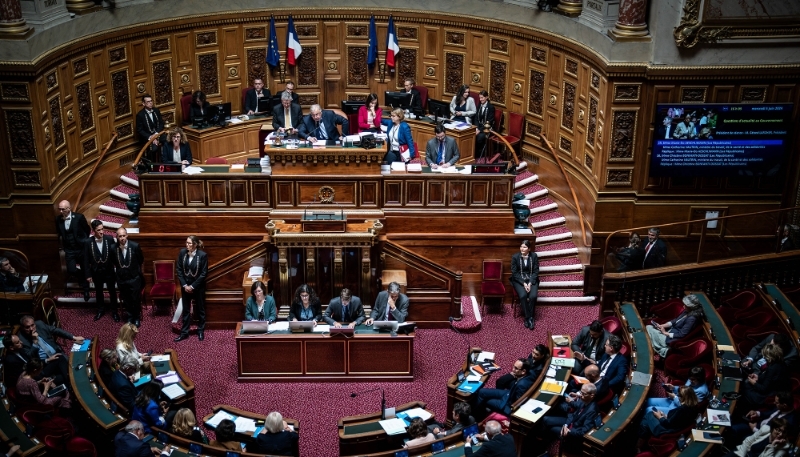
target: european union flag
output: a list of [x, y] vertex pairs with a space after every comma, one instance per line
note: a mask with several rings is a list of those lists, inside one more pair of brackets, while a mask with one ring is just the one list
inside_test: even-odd
[[280, 54], [278, 48], [277, 36], [275, 26], [274, 17], [271, 17], [270, 24], [270, 33], [269, 44], [267, 50], [266, 61], [270, 66], [275, 67], [279, 65], [280, 58]]
[[367, 59], [367, 65], [374, 65], [376, 61], [378, 52], [377, 35], [374, 14], [371, 18], [369, 29], [369, 43]]

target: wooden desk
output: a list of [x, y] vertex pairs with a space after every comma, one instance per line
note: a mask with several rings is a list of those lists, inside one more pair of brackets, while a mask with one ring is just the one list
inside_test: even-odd
[[259, 140], [259, 132], [262, 124], [271, 124], [271, 118], [265, 117], [254, 117], [247, 121], [237, 124], [230, 124], [223, 127], [216, 126], [197, 129], [189, 125], [182, 127], [185, 133], [192, 152], [194, 164], [204, 164], [208, 158], [223, 156], [229, 159], [249, 156], [258, 155], [260, 145]]
[[[459, 148], [460, 158], [456, 165], [462, 165], [474, 163], [474, 154], [476, 133], [474, 126], [461, 131], [447, 129], [446, 135], [454, 138]], [[426, 146], [428, 141], [435, 137], [434, 131], [435, 123], [426, 119], [418, 120], [414, 120], [406, 118], [405, 120], [409, 125], [411, 129], [413, 138], [420, 151], [420, 156], [424, 163], [426, 154]]]
[[45, 297], [52, 298], [51, 289], [51, 284], [48, 278], [40, 284], [35, 284], [33, 292], [25, 291], [17, 293], [13, 292], [0, 292], [0, 315], [8, 318], [8, 324], [13, 326], [19, 323], [19, 319], [25, 315], [35, 315], [34, 309]]
[[[458, 372], [449, 378], [447, 382], [447, 415], [446, 420], [448, 424], [452, 426], [451, 414], [456, 403], [460, 402], [473, 403], [473, 399], [477, 396], [477, 391], [473, 393], [465, 392], [458, 390], [460, 383], [458, 380]], [[466, 376], [472, 374], [470, 370], [470, 364], [465, 359], [460, 372]], [[471, 348], [469, 351], [469, 356], [471, 360], [483, 351], [481, 348]], [[491, 376], [492, 372], [486, 372], [481, 377], [482, 389], [486, 384]]]
[[15, 444], [19, 444], [21, 455], [27, 457], [41, 456], [45, 455], [45, 445], [35, 437], [28, 437], [26, 433], [26, 428], [19, 418], [18, 418], [9, 411], [11, 405], [6, 397], [2, 397], [2, 408], [0, 408], [0, 440], [5, 443], [9, 443], [12, 439]]
[[[372, 453], [400, 449], [407, 434], [403, 434], [388, 436], [379, 424], [381, 413], [377, 412], [369, 414], [345, 417], [338, 421], [339, 439], [339, 456]], [[426, 409], [427, 403], [419, 401], [414, 401], [396, 407], [396, 413], [415, 408]], [[431, 416], [429, 423], [434, 422], [435, 416]], [[376, 405], [381, 401], [377, 397]], [[433, 415], [433, 411], [428, 412]]]
[[193, 382], [184, 371], [178, 360], [178, 356], [175, 350], [171, 349], [164, 350], [164, 355], [170, 355], [169, 362], [151, 362], [151, 376], [156, 379], [159, 369], [163, 370], [163, 364], [166, 364], [166, 368], [170, 371], [175, 371], [180, 378], [180, 385], [186, 393], [172, 400], [173, 406], [179, 408], [188, 408], [195, 413], [195, 386]]
[[[800, 313], [795, 305], [781, 290], [777, 285], [770, 283], [763, 283], [756, 286], [762, 297], [762, 300], [772, 307], [782, 322], [783, 327], [786, 329], [788, 335], [790, 335], [794, 345], [800, 349], [800, 341], [797, 328], [800, 324]], [[792, 325], [796, 326], [793, 329]], [[741, 355], [746, 357], [746, 354]]]
[[[105, 437], [112, 437], [117, 431], [123, 427], [127, 419], [119, 414], [111, 411], [112, 405], [105, 399], [97, 396], [98, 388], [92, 376], [93, 372], [90, 368], [93, 364], [89, 357], [94, 357], [93, 353], [98, 349], [97, 336], [91, 340], [90, 350], [70, 352], [70, 382], [73, 388], [74, 396], [82, 408], [99, 428]], [[82, 365], [80, 371], [77, 365]]]
[[309, 174], [313, 175], [340, 174], [365, 174], [380, 175], [380, 167], [387, 150], [385, 142], [383, 147], [366, 150], [360, 147], [325, 146], [319, 147], [310, 147], [302, 145], [296, 149], [288, 149], [284, 146], [276, 147], [269, 145], [265, 146], [265, 152], [270, 156], [273, 175], [279, 176], [284, 175]]
[[413, 381], [413, 359], [414, 333], [393, 337], [388, 333], [375, 332], [369, 327], [362, 325], [356, 327], [356, 333], [350, 338], [340, 335], [332, 336], [320, 333], [293, 333], [282, 331], [269, 334], [244, 335], [240, 332], [242, 324], [238, 322], [235, 333], [237, 352], [238, 380], [243, 381], [249, 380], [302, 381], [306, 382], [356, 380], [361, 381], [374, 380]]
[[[215, 430], [214, 426], [208, 424], [208, 422], [217, 412], [221, 410], [234, 416], [250, 418], [256, 421], [264, 422], [266, 418], [266, 415], [247, 411], [228, 405], [217, 405], [212, 408], [213, 412], [208, 414], [203, 418], [203, 422], [208, 429]], [[284, 421], [293, 427], [295, 432], [299, 432], [299, 420], [284, 417]], [[242, 435], [236, 439], [243, 438], [253, 440], [254, 433], [249, 431], [245, 433], [237, 433], [237, 435]]]

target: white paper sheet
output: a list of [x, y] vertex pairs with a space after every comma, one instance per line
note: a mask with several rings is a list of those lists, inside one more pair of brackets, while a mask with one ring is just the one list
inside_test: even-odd
[[405, 411], [405, 413], [411, 418], [419, 417], [426, 421], [432, 417], [432, 414], [428, 412], [421, 408], [413, 408]]
[[312, 332], [315, 333], [326, 333], [330, 331], [331, 326], [327, 324], [318, 324], [317, 326], [313, 328]]
[[277, 322], [271, 323], [269, 325], [269, 330], [270, 332], [275, 331], [282, 331], [289, 330], [289, 322], [287, 321], [279, 321], [281, 322]]
[[205, 171], [204, 170], [204, 169], [200, 167], [192, 166], [188, 166], [183, 169], [183, 173], [192, 175], [195, 174], [199, 174]]
[[708, 423], [714, 425], [730, 426], [731, 424], [730, 420], [731, 416], [729, 411], [725, 410], [715, 410], [708, 408], [707, 413]]
[[151, 358], [151, 362], [156, 362], [167, 361], [171, 360], [169, 354], [165, 354], [163, 355], [152, 355]]
[[184, 389], [178, 384], [174, 384], [167, 386], [162, 389], [162, 393], [168, 396], [171, 400], [181, 396], [186, 393]]
[[236, 432], [238, 433], [255, 432], [256, 425], [254, 420], [249, 418], [243, 417], [237, 417], [234, 421], [236, 428]]
[[495, 359], [495, 353], [486, 351], [482, 351], [477, 357], [476, 361], [480, 363], [480, 362], [484, 362], [488, 360], [494, 361]]
[[216, 428], [222, 420], [226, 419], [230, 420], [234, 420], [234, 416], [223, 410], [220, 410], [206, 422], [211, 428]]
[[[551, 408], [547, 404], [535, 399], [529, 399], [511, 414], [513, 416], [533, 422], [537, 421]], [[535, 413], [532, 411], [538, 408], [542, 408], [537, 412]]]
[[405, 423], [402, 419], [396, 418], [379, 421], [379, 423], [384, 430], [388, 435], [395, 435], [405, 433], [406, 430]]

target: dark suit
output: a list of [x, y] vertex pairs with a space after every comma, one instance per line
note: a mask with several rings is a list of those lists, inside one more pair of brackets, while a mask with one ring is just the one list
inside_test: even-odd
[[[136, 128], [140, 143], [142, 145], [146, 143], [152, 135], [161, 132], [165, 127], [165, 123], [161, 114], [157, 108], [153, 108], [152, 113], [152, 118], [146, 114], [146, 109], [142, 108], [136, 115]], [[157, 146], [151, 146], [148, 157], [150, 160], [157, 161]], [[161, 135], [159, 141], [162, 145], [165, 141], [165, 135]]]
[[757, 408], [765, 402], [766, 398], [773, 395], [777, 392], [791, 390], [791, 386], [790, 371], [785, 362], [768, 363], [767, 369], [757, 373], [758, 377], [757, 383], [753, 384], [746, 380], [743, 383], [741, 403], [749, 406], [741, 406], [737, 404], [738, 411], [746, 411]]
[[532, 385], [535, 379], [527, 375], [514, 381], [508, 389], [491, 389], [483, 388], [478, 391], [477, 402], [479, 409], [487, 407], [493, 411], [509, 416], [511, 413], [511, 407]]
[[115, 453], [115, 457], [152, 457], [153, 455], [150, 446], [131, 433], [121, 429], [114, 438]]
[[[243, 113], [246, 114], [250, 111], [256, 112], [258, 108], [258, 99], [260, 98], [269, 100], [271, 98], [271, 94], [269, 90], [265, 88], [262, 88], [261, 97], [257, 97], [255, 88], [251, 88], [246, 92], [245, 101], [245, 105], [243, 109]], [[260, 112], [256, 114], [269, 114], [264, 112]]]
[[336, 322], [343, 323], [341, 324], [353, 322], [357, 325], [361, 324], [366, 319], [362, 303], [359, 297], [352, 295], [350, 301], [347, 307], [347, 315], [343, 316], [342, 314], [343, 308], [340, 296], [339, 297], [332, 299], [327, 308], [322, 318], [329, 324], [332, 325]]
[[[444, 146], [444, 154], [443, 156], [444, 162], [450, 165], [455, 165], [460, 157], [460, 152], [458, 146], [453, 138], [445, 135]], [[439, 144], [439, 140], [434, 137], [427, 142], [426, 149], [426, 161], [429, 166], [436, 164], [438, 165]]]
[[110, 307], [115, 313], [117, 308], [117, 296], [115, 282], [116, 280], [114, 270], [115, 251], [116, 246], [112, 237], [108, 235], [103, 235], [103, 242], [101, 246], [102, 250], [98, 249], [97, 244], [94, 237], [87, 239], [84, 245], [84, 272], [87, 279], [91, 278], [94, 283], [94, 287], [98, 311], [102, 311], [104, 307], [103, 282], [106, 284], [110, 297]]
[[584, 326], [572, 342], [571, 348], [573, 352], [580, 352], [587, 357], [590, 357], [592, 352], [595, 351], [595, 361], [599, 361], [605, 353], [604, 350], [604, 345], [610, 335], [604, 328], [603, 333], [598, 339], [593, 341], [590, 332], [589, 326]]
[[494, 436], [491, 440], [484, 442], [474, 453], [471, 446], [464, 448], [464, 456], [487, 457], [516, 457], [516, 450], [513, 438], [510, 434], [499, 434]]
[[[625, 381], [628, 370], [628, 359], [621, 354], [617, 354], [609, 363], [606, 369], [603, 379], [607, 382], [608, 388], [612, 390], [616, 394], [620, 394], [625, 385]], [[597, 364], [602, 375], [603, 370], [603, 366], [608, 358], [610, 358], [609, 354], [604, 354]]]
[[119, 245], [114, 251], [114, 262], [116, 269], [116, 276], [120, 291], [121, 298], [125, 304], [126, 309], [131, 320], [137, 320], [140, 318], [141, 298], [141, 293], [144, 285], [143, 274], [143, 267], [144, 259], [142, 251], [138, 243], [127, 240], [127, 252], [123, 252]]
[[[538, 255], [534, 252], [529, 252], [528, 263], [523, 265], [521, 252], [518, 252], [512, 255], [511, 264], [511, 276], [510, 281], [516, 292], [520, 302], [520, 306], [524, 313], [525, 319], [534, 319], [535, 315], [535, 305], [538, 297], [539, 271]], [[524, 285], [526, 283], [530, 283], [530, 291], [526, 292]]]
[[[762, 358], [762, 352], [765, 346], [771, 342], [775, 335], [774, 333], [768, 336], [758, 344], [752, 348], [748, 355], [748, 358], [755, 362]], [[792, 344], [788, 353], [783, 355], [783, 361], [787, 366], [791, 367], [798, 362], [798, 352], [796, 347]]]
[[[301, 318], [301, 314], [303, 310], [303, 304], [294, 302], [291, 305], [288, 317], [289, 322], [296, 318], [298, 322], [299, 321], [308, 320]], [[321, 303], [317, 300], [310, 303], [309, 307], [312, 311], [314, 316], [313, 320], [318, 322], [322, 320]]]
[[[381, 291], [378, 295], [370, 316], [371, 319], [381, 321], [386, 320], [387, 314], [389, 294], [388, 291]], [[408, 297], [404, 294], [400, 293], [395, 304], [396, 307], [394, 311], [391, 311], [392, 320], [395, 320], [400, 323], [404, 322], [407, 316], [409, 303]]]
[[422, 102], [421, 95], [418, 90], [413, 88], [408, 91], [402, 91], [405, 92], [409, 92], [412, 94], [410, 102], [410, 107], [411, 111], [421, 111], [423, 110], [422, 106]]
[[669, 344], [674, 341], [683, 338], [695, 328], [697, 324], [701, 322], [695, 315], [687, 315], [687, 311], [683, 311], [680, 315], [671, 321], [672, 325], [667, 332], [673, 336], [666, 338], [666, 343]]
[[665, 265], [667, 252], [666, 243], [659, 238], [657, 238], [648, 252], [647, 247], [650, 243], [644, 245], [645, 255], [643, 262], [643, 269], [660, 267]]
[[108, 388], [112, 394], [128, 411], [132, 411], [135, 405], [135, 400], [138, 393], [135, 386], [121, 370], [117, 369], [112, 374]]
[[[167, 142], [162, 147], [161, 158], [161, 162], [166, 163], [176, 163], [174, 159], [173, 152], [174, 151], [172, 142]], [[180, 163], [185, 160], [191, 165], [193, 161], [193, 159], [190, 147], [188, 143], [180, 143]]]
[[495, 123], [495, 108], [491, 103], [487, 101], [486, 106], [482, 105], [478, 107], [478, 111], [475, 115], [473, 124], [477, 127], [479, 131], [476, 136], [475, 159], [485, 155], [485, 148], [487, 140], [487, 135], [483, 132], [484, 124], [488, 122], [491, 128], [495, 128], [494, 121]]
[[58, 385], [64, 382], [69, 383], [69, 361], [61, 346], [56, 342], [56, 338], [59, 337], [71, 340], [75, 338], [72, 334], [62, 329], [49, 325], [42, 321], [35, 321], [36, 329], [40, 341], [43, 341], [53, 349], [56, 354], [62, 354], [51, 362], [45, 362], [46, 358], [41, 357], [39, 345], [34, 346], [31, 337], [21, 330], [17, 335], [23, 346], [22, 352], [31, 356], [39, 356], [45, 364], [41, 375], [48, 377], [53, 377]]
[[338, 140], [340, 135], [336, 125], [342, 125], [342, 130], [346, 135], [349, 131], [349, 121], [345, 118], [329, 110], [323, 110], [319, 126], [310, 113], [304, 117], [298, 129], [299, 138], [305, 139], [310, 136], [319, 140], [323, 139], [321, 131], [323, 126], [328, 140]]
[[[248, 452], [262, 453], [271, 455], [294, 456], [299, 438], [298, 433], [291, 431], [282, 431], [277, 433], [259, 433], [252, 444], [248, 444]], [[255, 449], [250, 449], [252, 447]]]
[[[272, 125], [275, 130], [285, 127], [285, 109], [283, 105], [279, 104], [273, 108], [272, 115], [273, 116]], [[300, 105], [293, 102], [290, 106], [291, 127], [298, 128], [303, 119], [302, 109]]]
[[78, 273], [77, 264], [83, 262], [84, 246], [85, 239], [88, 239], [91, 230], [85, 217], [81, 213], [71, 212], [69, 217], [70, 219], [70, 228], [66, 230], [65, 221], [61, 216], [57, 216], [55, 220], [56, 231], [61, 241], [65, 256], [66, 266], [68, 274], [77, 278], [83, 287], [85, 292], [88, 292], [88, 284], [85, 280], [84, 275]]
[[[205, 280], [208, 268], [208, 262], [206, 253], [197, 249], [194, 256], [190, 261], [187, 249], [185, 248], [180, 250], [176, 266], [176, 273], [180, 283], [181, 288], [182, 308], [182, 326], [181, 335], [188, 335], [190, 328], [190, 320], [191, 300], [194, 299], [195, 303], [195, 312], [199, 321], [198, 326], [198, 330], [204, 330], [205, 324]], [[189, 284], [194, 290], [191, 292], [185, 292], [184, 287]]]
[[547, 416], [543, 418], [543, 424], [546, 430], [555, 435], [560, 436], [561, 430], [564, 425], [568, 425], [569, 431], [568, 436], [573, 437], [581, 437], [593, 428], [596, 417], [599, 413], [596, 403], [593, 401], [587, 404], [579, 399], [569, 403], [564, 402], [559, 405], [560, 410], [566, 417], [554, 416]]
[[6, 388], [14, 388], [20, 375], [23, 373], [26, 364], [34, 357], [39, 357], [36, 353], [31, 350], [26, 350], [23, 346], [20, 351], [14, 352], [6, 349], [6, 353], [3, 359], [3, 378]]
[[207, 101], [203, 103], [202, 110], [196, 103], [192, 103], [190, 107], [190, 121], [196, 118], [201, 118], [206, 119], [209, 114], [210, 105]]
[[663, 418], [659, 420], [654, 415], [652, 411], [647, 411], [640, 425], [639, 435], [642, 437], [653, 436], [659, 436], [668, 433], [670, 433], [684, 429], [694, 423], [697, 413], [697, 407], [682, 405], [673, 409]]
[[24, 284], [26, 277], [21, 276], [18, 272], [15, 276], [10, 274], [6, 275], [4, 272], [0, 272], [0, 292], [20, 292], [24, 290]]

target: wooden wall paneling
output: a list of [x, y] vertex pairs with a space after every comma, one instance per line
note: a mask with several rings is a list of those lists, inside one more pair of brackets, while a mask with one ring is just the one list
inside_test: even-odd
[[400, 180], [395, 181], [386, 179], [384, 181], [384, 188], [383, 193], [384, 199], [383, 206], [390, 207], [398, 207], [403, 205], [402, 198], [404, 194], [403, 189], [403, 185], [404, 181]]
[[443, 79], [443, 94], [438, 97], [445, 99], [454, 96], [460, 87], [467, 82], [468, 70], [465, 65], [466, 57], [465, 52], [444, 51], [445, 64]]
[[184, 194], [183, 181], [179, 180], [170, 180], [168, 181], [164, 180], [164, 206], [186, 206], [186, 201], [184, 201]]
[[102, 48], [93, 51], [89, 54], [88, 63], [89, 76], [94, 83], [94, 87], [97, 88], [104, 86], [107, 82], [106, 73], [109, 66], [107, 61], [105, 58], [106, 54], [105, 50]]
[[[228, 206], [228, 188], [225, 180], [207, 180], [207, 188], [205, 193], [207, 197], [208, 206], [213, 207], [224, 207]], [[187, 182], [187, 189], [188, 191], [189, 182]]]
[[438, 61], [441, 54], [440, 38], [441, 28], [434, 26], [423, 26], [423, 38], [422, 42], [423, 58]]
[[486, 65], [486, 59], [489, 47], [487, 41], [488, 37], [486, 33], [469, 32], [468, 37], [468, 47], [470, 54], [470, 66], [485, 67]]
[[[333, 189], [336, 203], [342, 205], [351, 207], [356, 205], [357, 199], [357, 181], [338, 182], [334, 181], [325, 181], [324, 185]], [[297, 189], [297, 200], [299, 205], [308, 205], [320, 200], [320, 195], [321, 183], [317, 182], [313, 183], [302, 181], [298, 181], [296, 185]]]
[[173, 54], [176, 59], [176, 65], [187, 68], [181, 70], [185, 70], [193, 66], [193, 57], [194, 45], [191, 39], [191, 32], [178, 32], [173, 35], [175, 45]]
[[468, 193], [468, 202], [470, 206], [478, 206], [483, 205], [488, 206], [489, 200], [489, 187], [488, 183], [482, 182], [469, 182]]
[[172, 74], [172, 67], [171, 58], [166, 59], [153, 61], [151, 64], [151, 80], [149, 85], [152, 89], [151, 95], [153, 96], [154, 105], [160, 109], [163, 116], [163, 107], [176, 105], [175, 95], [173, 91]]
[[396, 61], [396, 75], [392, 89], [396, 91], [402, 89], [405, 79], [410, 78], [416, 81], [421, 81], [418, 70], [419, 60], [418, 56], [419, 54], [417, 46], [413, 45], [407, 45], [407, 47], [402, 48], [402, 51]]
[[249, 180], [251, 200], [252, 206], [270, 206], [270, 185], [269, 181], [253, 180]]
[[217, 51], [197, 53], [197, 66], [199, 77], [199, 89], [205, 93], [207, 97], [221, 95], [220, 90], [220, 81], [218, 55]]
[[363, 208], [374, 207], [378, 207], [380, 203], [379, 185], [378, 182], [359, 182], [359, 199], [358, 206]]
[[275, 206], [280, 207], [295, 206], [294, 187], [292, 183], [284, 182], [275, 182]]
[[[241, 61], [242, 57], [241, 50], [242, 52], [243, 41], [241, 27], [237, 26], [230, 27], [223, 27], [221, 30], [224, 61]], [[208, 39], [209, 44], [217, 44], [210, 38]], [[198, 36], [197, 47], [199, 48], [201, 44]]]
[[511, 195], [512, 185], [510, 181], [503, 182], [493, 181], [491, 183], [490, 206], [494, 207], [498, 206], [502, 207], [510, 205], [511, 201]]
[[550, 77], [548, 84], [550, 87], [561, 88], [564, 69], [564, 57], [562, 53], [563, 52], [550, 50], [549, 55], [549, 61], [548, 68], [553, 71], [549, 72]]
[[509, 84], [509, 62], [504, 59], [499, 59], [491, 58], [489, 61], [489, 78], [485, 85], [488, 87], [489, 96], [492, 103], [500, 107], [507, 107], [507, 98], [510, 91], [508, 90]]
[[421, 180], [408, 180], [405, 184], [405, 206], [426, 206], [426, 199], [431, 193], [430, 188], [426, 193], [425, 188], [425, 182]]
[[130, 58], [132, 74], [134, 76], [140, 76], [146, 74], [147, 64], [149, 55], [144, 40], [135, 40], [130, 43], [130, 48], [131, 58]]
[[210, 204], [210, 199], [205, 187], [205, 180], [184, 180], [185, 194], [185, 206], [196, 206], [198, 207]]
[[143, 206], [164, 206], [165, 202], [164, 194], [162, 187], [162, 183], [157, 181], [144, 181], [142, 184], [141, 193]]
[[467, 193], [468, 185], [467, 181], [455, 180], [447, 180], [447, 190], [448, 206], [467, 206], [468, 191]]
[[773, 93], [771, 97], [771, 101], [775, 103], [791, 103], [794, 99], [793, 94], [797, 87], [797, 84], [775, 84], [773, 87]]

